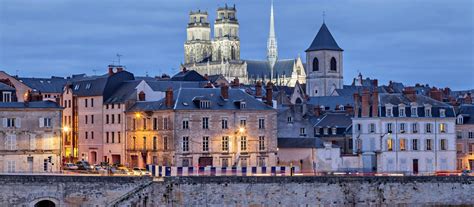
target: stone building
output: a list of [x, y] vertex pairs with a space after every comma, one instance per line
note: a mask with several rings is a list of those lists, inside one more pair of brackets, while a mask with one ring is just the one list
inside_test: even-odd
[[16, 91], [14, 87], [8, 84], [0, 82], [0, 102], [17, 102], [16, 93]]
[[276, 112], [271, 106], [271, 86], [267, 87], [267, 92], [269, 99], [264, 102], [258, 100], [239, 89], [229, 89], [227, 85], [220, 88], [182, 88], [178, 90], [168, 90], [164, 99], [153, 102], [138, 102], [127, 111], [127, 163], [131, 166], [144, 167], [145, 164], [152, 164], [179, 166], [274, 166], [276, 162], [276, 151], [277, 145], [276, 134], [277, 130], [276, 117]]
[[61, 114], [62, 108], [54, 102], [48, 101], [42, 101], [38, 102], [0, 102], [0, 119], [2, 123], [0, 127], [0, 142], [5, 144], [0, 145], [0, 172], [4, 173], [25, 172], [56, 172], [60, 170], [61, 138]]
[[214, 37], [211, 39], [211, 29], [207, 12], [199, 10], [195, 12], [190, 12], [187, 28], [187, 38], [184, 46], [185, 63], [181, 66], [196, 71], [201, 74], [214, 75], [223, 75], [228, 81], [237, 78], [244, 84], [255, 83], [259, 81], [265, 82], [270, 81], [278, 85], [285, 85], [294, 86], [298, 80], [302, 84], [306, 81], [304, 66], [300, 58], [288, 59], [279, 59], [278, 54], [277, 41], [275, 33], [273, 9], [273, 3], [272, 3], [270, 15], [270, 24], [269, 35], [267, 43], [267, 60], [242, 60], [240, 57], [240, 48], [239, 23], [236, 15], [237, 11], [235, 5], [232, 7], [225, 6], [217, 9], [217, 17], [214, 23]]
[[433, 173], [440, 170], [454, 170], [456, 166], [455, 114], [452, 106], [425, 96], [416, 94], [411, 88], [406, 88], [402, 94], [398, 93], [390, 94], [386, 93], [380, 94], [376, 91], [370, 91], [366, 89], [360, 94], [354, 94], [355, 108], [354, 106], [355, 116], [353, 120], [353, 153], [360, 155], [362, 165], [365, 171], [417, 173]]
[[461, 170], [465, 169], [474, 170], [474, 105], [470, 104], [462, 104], [459, 108], [456, 119], [456, 138], [457, 160], [457, 169]]

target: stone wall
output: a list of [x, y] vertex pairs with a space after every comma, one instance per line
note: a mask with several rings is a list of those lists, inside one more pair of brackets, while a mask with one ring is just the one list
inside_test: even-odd
[[50, 176], [0, 175], [0, 206], [33, 206], [36, 202], [47, 199], [60, 206], [224, 206], [345, 206], [392, 205], [474, 205], [474, 177], [171, 177], [154, 181], [148, 177], [110, 177], [88, 176]]

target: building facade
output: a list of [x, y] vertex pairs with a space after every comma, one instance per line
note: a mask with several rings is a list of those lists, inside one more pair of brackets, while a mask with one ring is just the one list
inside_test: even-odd
[[457, 160], [457, 169], [460, 170], [474, 170], [474, 105], [470, 104], [464, 104], [459, 107], [456, 119], [456, 138]]
[[5, 144], [0, 145], [0, 172], [7, 173], [29, 172], [30, 173], [57, 172], [60, 170], [61, 158], [61, 114], [62, 108], [54, 102], [45, 101], [39, 102], [4, 102], [0, 103], [0, 119], [3, 123], [0, 127], [0, 142]]

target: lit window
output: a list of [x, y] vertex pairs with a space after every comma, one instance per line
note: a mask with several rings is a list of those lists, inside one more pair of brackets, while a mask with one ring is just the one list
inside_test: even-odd
[[398, 140], [400, 141], [400, 151], [405, 151], [406, 149], [406, 139], [402, 139]]
[[393, 139], [389, 138], [387, 140], [387, 151], [393, 151]]
[[447, 126], [445, 125], [448, 125], [444, 123], [440, 123], [439, 126], [440, 133], [446, 133], [447, 131]]

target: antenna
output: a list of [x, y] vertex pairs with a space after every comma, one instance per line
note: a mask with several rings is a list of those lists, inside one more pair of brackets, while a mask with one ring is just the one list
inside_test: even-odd
[[120, 62], [121, 56], [124, 56], [118, 53], [116, 54], [118, 61], [118, 65], [120, 65]]
[[325, 19], [326, 13], [324, 10], [322, 15], [323, 19], [323, 23], [325, 23]]

